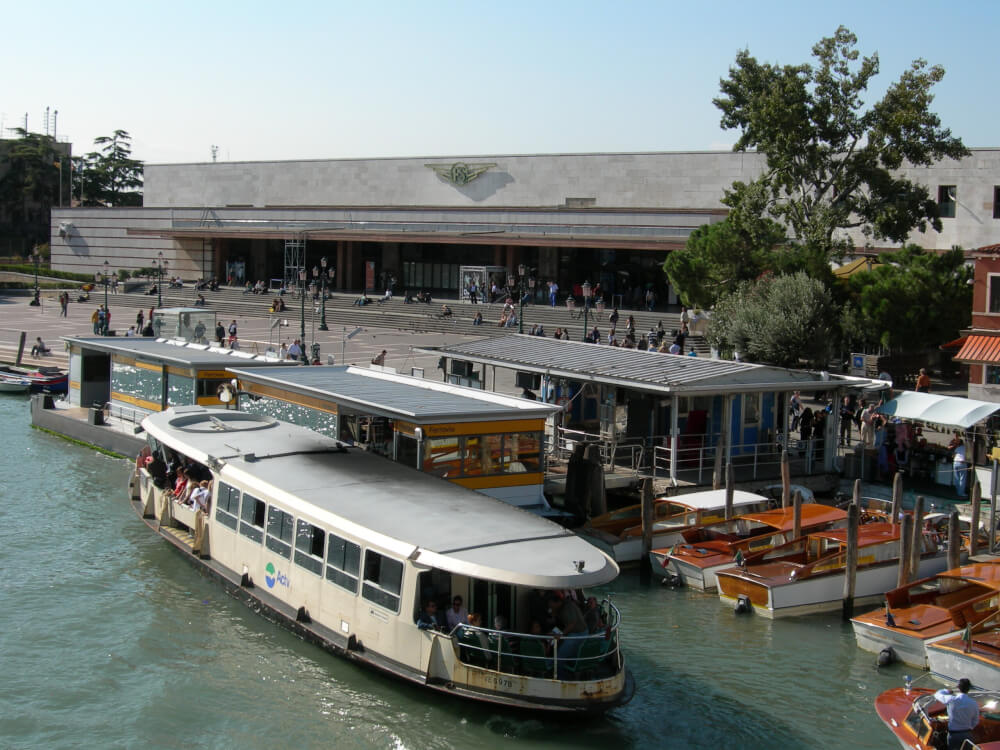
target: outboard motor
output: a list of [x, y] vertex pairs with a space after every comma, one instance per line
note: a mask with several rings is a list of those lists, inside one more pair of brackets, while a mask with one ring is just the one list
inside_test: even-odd
[[734, 614], [747, 614], [752, 612], [752, 604], [749, 597], [746, 595], [739, 595], [736, 603], [734, 606]]

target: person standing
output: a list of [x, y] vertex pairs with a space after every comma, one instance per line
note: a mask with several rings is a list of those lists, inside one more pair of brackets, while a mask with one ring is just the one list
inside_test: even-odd
[[960, 433], [956, 431], [948, 447], [952, 453], [953, 473], [953, 485], [955, 486], [957, 494], [961, 497], [965, 497], [967, 492], [969, 464], [967, 458], [967, 449], [963, 439]]
[[141, 308], [136, 315], [136, 329], [141, 332], [143, 328], [144, 316], [143, 311]]
[[98, 306], [92, 314], [91, 318], [93, 334], [97, 336], [100, 332], [100, 328], [101, 308]]
[[60, 313], [61, 317], [67, 317], [68, 311], [69, 296], [68, 292], [61, 293], [59, 298], [60, 304]]
[[851, 406], [851, 400], [849, 396], [845, 396], [842, 401], [839, 412], [840, 426], [840, 446], [849, 446], [851, 439], [851, 424], [854, 418], [854, 411]]
[[557, 302], [558, 292], [559, 288], [558, 284], [554, 281], [549, 281], [549, 299], [551, 307], [555, 307]]
[[934, 694], [934, 699], [946, 707], [948, 716], [948, 742], [947, 747], [951, 750], [960, 750], [968, 740], [971, 744], [973, 731], [979, 723], [980, 715], [978, 703], [968, 695], [971, 688], [971, 681], [967, 678], [961, 678], [956, 685], [957, 690], [941, 689]]
[[799, 391], [794, 391], [789, 404], [792, 417], [791, 422], [790, 431], [795, 431], [798, 427], [800, 419], [802, 414], [803, 408]]
[[238, 329], [236, 320], [234, 319], [231, 323], [228, 329], [230, 347], [237, 338]]
[[916, 381], [916, 392], [929, 393], [931, 382], [929, 376], [924, 368], [920, 368], [918, 377]]

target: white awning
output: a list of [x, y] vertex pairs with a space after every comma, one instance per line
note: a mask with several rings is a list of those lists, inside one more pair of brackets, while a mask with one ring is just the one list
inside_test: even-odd
[[903, 391], [890, 401], [877, 408], [877, 412], [900, 418], [954, 427], [967, 428], [985, 419], [1000, 409], [1000, 403], [985, 402], [959, 397], [944, 396], [917, 392]]

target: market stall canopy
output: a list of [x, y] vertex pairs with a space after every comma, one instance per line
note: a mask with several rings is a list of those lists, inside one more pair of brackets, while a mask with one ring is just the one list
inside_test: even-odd
[[902, 391], [893, 399], [877, 408], [880, 413], [905, 419], [961, 428], [968, 428], [985, 419], [1000, 409], [1000, 403], [985, 402], [959, 397], [943, 396], [916, 392]]

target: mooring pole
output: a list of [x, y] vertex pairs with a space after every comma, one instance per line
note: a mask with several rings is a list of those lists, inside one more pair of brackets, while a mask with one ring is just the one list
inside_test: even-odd
[[981, 506], [981, 486], [977, 479], [973, 484], [971, 495], [971, 524], [969, 546], [969, 556], [971, 557], [978, 554], [978, 538], [980, 522]]
[[897, 587], [902, 587], [909, 583], [910, 579], [909, 575], [910, 559], [910, 548], [912, 540], [912, 530], [913, 518], [909, 515], [905, 515], [901, 518], [899, 532], [899, 564], [897, 582]]
[[790, 460], [787, 448], [783, 448], [781, 455], [781, 462], [780, 466], [782, 489], [782, 508], [789, 507], [791, 500]]
[[897, 472], [893, 479], [892, 492], [892, 506], [891, 511], [892, 515], [890, 519], [891, 523], [896, 524], [900, 523], [900, 515], [902, 511], [903, 490], [902, 477], [902, 472]]
[[793, 539], [798, 539], [802, 534], [802, 497], [800, 492], [796, 490], [793, 496]]
[[858, 557], [858, 532], [860, 513], [859, 506], [853, 501], [848, 508], [847, 525], [847, 544], [845, 566], [845, 573], [842, 616], [846, 622], [853, 617], [856, 577]]
[[923, 529], [924, 499], [922, 495], [916, 498], [913, 514], [913, 523], [912, 536], [910, 548], [910, 566], [909, 577], [910, 581], [919, 579], [919, 570], [920, 562], [923, 551]]
[[650, 478], [645, 478], [642, 483], [641, 494], [642, 538], [642, 553], [640, 561], [640, 582], [648, 584], [651, 580], [651, 565], [650, 554], [652, 546], [654, 515], [654, 498], [653, 483]]
[[958, 512], [953, 510], [949, 515], [948, 530], [948, 552], [947, 550], [948, 569], [954, 569], [960, 567], [960, 557], [962, 544], [959, 529], [959, 523]]
[[734, 470], [731, 460], [726, 466], [725, 497], [725, 520], [731, 520], [734, 515], [734, 493], [735, 489]]

